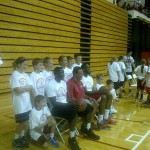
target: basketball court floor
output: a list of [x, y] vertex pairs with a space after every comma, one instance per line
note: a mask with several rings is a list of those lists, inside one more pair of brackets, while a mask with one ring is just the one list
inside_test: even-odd
[[[82, 150], [137, 150], [150, 150], [150, 108], [147, 108], [141, 107], [142, 103], [137, 101], [131, 97], [126, 98], [126, 95], [123, 96], [125, 97], [121, 99], [115, 103], [116, 109], [117, 107], [118, 113], [112, 116], [117, 121], [117, 125], [112, 125], [112, 129], [109, 131], [102, 130], [94, 132], [99, 135], [101, 137], [99, 141], [91, 141], [82, 137], [82, 134], [76, 137]], [[0, 95], [0, 150], [12, 150], [12, 144], [11, 146], [13, 135], [14, 137], [14, 130], [16, 125], [15, 123], [13, 111], [12, 107], [11, 94], [2, 94], [4, 95]], [[49, 144], [49, 149], [54, 150], [58, 149], [63, 150], [68, 150], [67, 143], [68, 134], [66, 133], [62, 135], [65, 138], [66, 144], [62, 143], [59, 137], [60, 136], [56, 136], [60, 145], [60, 147], [59, 148], [55, 148], [50, 145]], [[40, 150], [41, 148], [35, 146], [30, 144], [30, 148], [25, 148], [28, 150]]]

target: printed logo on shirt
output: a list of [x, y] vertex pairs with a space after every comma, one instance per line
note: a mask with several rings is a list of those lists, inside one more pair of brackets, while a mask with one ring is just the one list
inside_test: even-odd
[[92, 85], [88, 80], [85, 85], [85, 86], [87, 90], [88, 91], [92, 91]]
[[36, 83], [36, 87], [39, 92], [42, 93], [43, 93], [44, 89], [44, 82], [42, 78], [39, 78]]
[[46, 121], [47, 117], [47, 115], [46, 114], [42, 114], [40, 118], [40, 122], [43, 123]]
[[19, 82], [21, 86], [25, 86], [27, 81], [25, 78], [21, 78], [19, 81]]
[[58, 90], [57, 96], [60, 97], [65, 96], [66, 98], [66, 90], [62, 87], [61, 86]]
[[46, 83], [49, 83], [53, 78], [53, 76], [49, 76], [46, 80]]

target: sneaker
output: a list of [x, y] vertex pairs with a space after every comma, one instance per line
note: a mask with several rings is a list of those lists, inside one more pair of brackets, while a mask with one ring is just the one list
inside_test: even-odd
[[56, 141], [54, 137], [52, 139], [51, 136], [49, 142], [55, 147], [59, 147], [59, 145], [57, 141]]
[[20, 139], [14, 139], [12, 143], [13, 148], [16, 150], [22, 150], [23, 148], [22, 141], [21, 143]]
[[72, 150], [81, 150], [80, 147], [79, 147], [75, 137], [73, 138], [68, 138], [68, 147]]
[[20, 138], [20, 140], [22, 144], [22, 145], [24, 148], [28, 148], [29, 146], [29, 142], [26, 138], [25, 136], [24, 136]]
[[94, 130], [100, 130], [100, 129], [93, 121], [91, 124], [91, 129]]
[[97, 127], [98, 126], [101, 130], [111, 130], [111, 126], [110, 126], [103, 122], [104, 123], [98, 123]]
[[103, 121], [107, 124], [115, 125], [117, 122], [109, 118], [108, 119]]
[[110, 114], [116, 114], [117, 112], [117, 111], [113, 106], [110, 110]]
[[85, 134], [83, 135], [92, 140], [99, 140], [100, 138], [101, 137], [95, 134], [94, 133], [91, 129], [87, 130], [89, 129], [85, 128], [83, 133]]

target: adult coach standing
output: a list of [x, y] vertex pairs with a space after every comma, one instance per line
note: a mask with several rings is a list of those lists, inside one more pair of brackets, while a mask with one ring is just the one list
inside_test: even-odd
[[[125, 66], [126, 64], [126, 69], [125, 72], [126, 70], [126, 75], [131, 75], [132, 77], [132, 73], [135, 68], [134, 60], [132, 56], [132, 51], [130, 51], [132, 50], [128, 51], [126, 56], [124, 56]], [[131, 92], [131, 85], [129, 81], [129, 92]]]

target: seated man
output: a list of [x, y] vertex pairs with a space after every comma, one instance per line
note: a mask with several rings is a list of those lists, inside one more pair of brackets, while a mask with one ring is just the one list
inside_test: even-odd
[[70, 103], [67, 102], [67, 90], [66, 83], [62, 80], [64, 80], [64, 71], [62, 67], [56, 67], [54, 70], [54, 80], [50, 81], [46, 88], [46, 94], [50, 101], [53, 108], [52, 109], [52, 115], [55, 117], [61, 117], [66, 119], [67, 120], [68, 120], [70, 131], [70, 136], [68, 139], [68, 143], [71, 150], [80, 150], [80, 146], [79, 148], [77, 141], [76, 143], [75, 132], [76, 120], [77, 116], [76, 109], [74, 105]]
[[75, 67], [73, 70], [73, 76], [67, 83], [67, 87], [68, 95], [70, 102], [74, 104], [77, 107], [78, 115], [82, 117], [85, 121], [86, 125], [84, 124], [81, 128], [84, 134], [84, 135], [93, 140], [99, 140], [100, 138], [99, 136], [94, 134], [94, 133], [91, 129], [91, 122], [93, 110], [93, 108], [90, 104], [86, 103], [85, 99], [93, 100], [88, 96], [86, 95], [85, 94], [83, 86], [81, 79], [82, 79], [83, 73], [82, 69], [79, 67]]
[[[111, 106], [112, 101], [112, 97], [109, 93], [105, 94], [104, 93], [100, 93], [98, 89], [94, 90], [94, 82], [92, 77], [88, 75], [90, 74], [90, 68], [89, 64], [85, 63], [81, 66], [81, 67], [83, 71], [83, 76], [82, 81], [84, 86], [85, 92], [87, 95], [91, 97], [96, 99], [99, 104], [98, 109], [98, 119], [97, 128], [102, 129], [110, 129], [110, 126], [106, 124], [109, 123], [111, 124], [114, 123], [110, 118], [108, 122], [109, 115], [109, 111]], [[96, 104], [95, 112], [93, 114], [93, 118], [94, 118], [96, 111], [97, 106]], [[103, 118], [103, 116], [105, 120], [108, 120], [104, 122], [106, 123], [104, 123]], [[99, 80], [102, 81], [103, 77]], [[100, 85], [99, 89], [100, 88], [101, 87]], [[95, 127], [94, 125], [93, 129]], [[103, 86], [105, 85], [101, 85]]]

